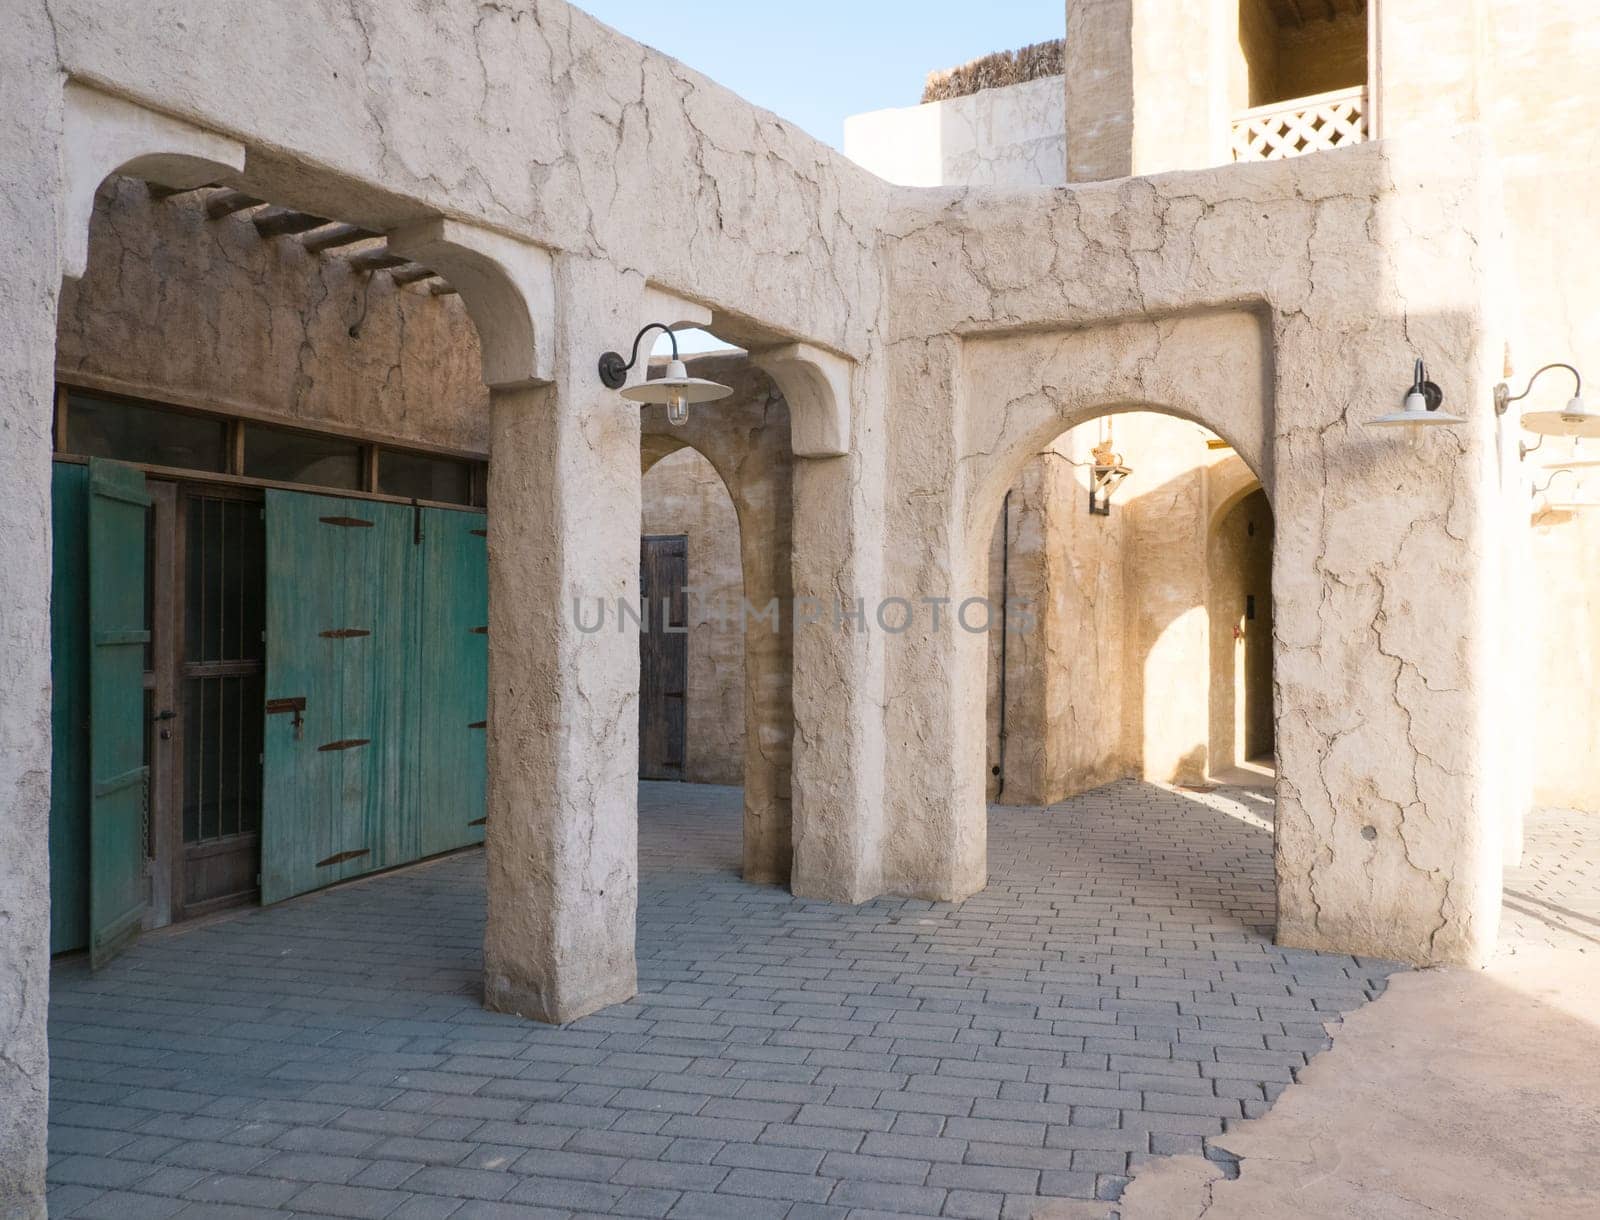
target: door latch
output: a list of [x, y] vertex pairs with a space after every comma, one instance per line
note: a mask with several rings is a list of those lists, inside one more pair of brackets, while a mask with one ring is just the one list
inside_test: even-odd
[[292, 724], [295, 740], [301, 740], [303, 736], [304, 716], [307, 701], [304, 696], [270, 699], [266, 701], [265, 708], [266, 715], [292, 713]]

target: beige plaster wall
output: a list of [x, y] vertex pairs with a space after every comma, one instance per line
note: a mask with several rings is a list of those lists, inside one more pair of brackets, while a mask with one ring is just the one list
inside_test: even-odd
[[853, 161], [888, 181], [903, 186], [984, 185], [1058, 185], [1066, 182], [1066, 148], [1065, 89], [1061, 77], [1047, 77], [953, 99], [850, 116], [844, 122], [844, 151]]
[[[1507, 379], [1519, 393], [1534, 370], [1552, 360], [1576, 364], [1587, 379], [1600, 378], [1600, 261], [1591, 255], [1592, 201], [1600, 190], [1600, 165], [1583, 133], [1592, 127], [1595, 55], [1600, 54], [1600, 25], [1586, 0], [1552, 0], [1531, 20], [1526, 5], [1490, 0], [1483, 15], [1486, 85], [1482, 108], [1505, 170], [1506, 235], [1518, 289]], [[1509, 609], [1506, 642], [1517, 670], [1507, 686], [1531, 696], [1519, 753], [1533, 762], [1532, 786], [1534, 803], [1600, 811], [1600, 642], [1600, 507], [1542, 516], [1547, 497], [1532, 498], [1527, 487], [1551, 478], [1550, 464], [1573, 454], [1572, 442], [1550, 437], [1525, 463], [1509, 462], [1507, 513], [1532, 524], [1513, 547], [1514, 587], [1530, 595]], [[1571, 377], [1557, 370], [1541, 377], [1532, 395], [1511, 409], [1557, 410], [1572, 393]], [[1600, 503], [1600, 471], [1589, 471], [1580, 482], [1564, 474], [1551, 486], [1550, 501]]]
[[708, 459], [692, 448], [668, 454], [644, 473], [642, 534], [688, 536], [688, 585], [695, 592], [689, 600], [684, 778], [687, 782], [737, 785], [743, 782], [745, 736], [744, 695], [744, 636], [738, 625], [743, 589], [738, 519], [726, 487]]
[[1229, 123], [1239, 88], [1249, 86], [1241, 64], [1240, 23], [1237, 5], [1219, 0], [1067, 0], [1065, 59], [1068, 181], [1083, 182], [1223, 164], [1231, 159]]
[[1135, 772], [1123, 729], [1126, 585], [1122, 516], [1092, 517], [1087, 512], [1088, 481], [1083, 465], [1099, 435], [1097, 423], [1073, 429], [1025, 464], [1011, 490], [1010, 533], [1003, 536], [1004, 512], [998, 517], [990, 550], [989, 598], [1001, 602], [1002, 545], [1006, 543], [1007, 598], [1028, 610], [1011, 614], [1005, 661], [1006, 742], [1003, 787], [994, 771], [1000, 765], [1000, 626], [991, 631], [988, 664], [988, 799], [1016, 805], [1044, 805]]
[[57, 329], [56, 365], [62, 380], [148, 397], [297, 423], [357, 427], [399, 440], [429, 443], [481, 454], [488, 451], [488, 392], [481, 380], [478, 336], [458, 296], [433, 296], [424, 288], [396, 286], [387, 274], [353, 271], [344, 257], [309, 254], [295, 237], [264, 241], [244, 214], [209, 221], [202, 193], [156, 200], [141, 181], [116, 177], [99, 192], [91, 221], [88, 271], [82, 279], [65, 283]]

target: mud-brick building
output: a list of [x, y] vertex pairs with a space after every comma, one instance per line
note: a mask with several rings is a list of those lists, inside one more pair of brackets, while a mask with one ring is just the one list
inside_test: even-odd
[[[644, 513], [641, 470], [697, 448], [729, 492], [745, 598], [797, 611], [743, 628], [743, 692], [712, 684], [696, 698], [743, 708], [744, 874], [835, 904], [896, 895], [959, 903], [987, 885], [987, 796], [1045, 799], [1115, 771], [1188, 781], [1272, 749], [1278, 942], [1416, 962], [1480, 962], [1493, 944], [1506, 862], [1530, 800], [1593, 800], [1592, 569], [1576, 437], [1596, 430], [1570, 379], [1588, 368], [1600, 323], [1583, 233], [1597, 170], [1571, 144], [1592, 99], [1593, 24], [1583, 2], [1068, 0], [1061, 75], [1025, 82], [1003, 124], [983, 91], [919, 108], [915, 163], [862, 165], [557, 0], [498, 6], [169, 3], [147, 20], [99, 0], [25, 0], [8, 11], [0, 68], [0, 905], [0, 1209], [42, 1210], [51, 942], [111, 950], [143, 924], [251, 894], [269, 899], [482, 839], [488, 880], [482, 1002], [532, 1020], [565, 1023], [634, 994], [640, 742], [677, 716], [693, 730], [688, 673], [643, 670], [636, 632], [588, 629], [572, 605], [638, 601], [642, 539], [694, 534]], [[650, 324], [706, 329], [728, 345], [712, 374], [736, 393], [676, 426], [630, 399], [649, 363], [602, 362]], [[919, 612], [984, 597], [998, 579], [1050, 593], [1033, 643]], [[705, 728], [656, 761], [689, 769]], [[671, 543], [646, 581], [693, 564]], [[680, 501], [708, 487], [704, 469], [678, 472]]]

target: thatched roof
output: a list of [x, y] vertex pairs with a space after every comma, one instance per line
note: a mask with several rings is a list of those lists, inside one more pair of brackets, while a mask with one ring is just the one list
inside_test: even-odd
[[971, 95], [985, 89], [1016, 84], [1064, 73], [1063, 40], [1057, 39], [1021, 47], [1015, 51], [999, 52], [987, 55], [955, 68], [928, 73], [921, 101], [926, 103]]

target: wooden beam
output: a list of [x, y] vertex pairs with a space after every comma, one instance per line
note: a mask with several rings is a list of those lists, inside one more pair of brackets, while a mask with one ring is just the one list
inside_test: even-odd
[[459, 292], [455, 287], [447, 282], [442, 281], [430, 287], [430, 293], [435, 296], [455, 295]]
[[391, 271], [391, 277], [395, 283], [404, 285], [432, 278], [435, 274], [431, 269], [417, 264], [396, 268]]
[[255, 213], [251, 220], [261, 237], [270, 239], [304, 232], [308, 230], [319, 228], [329, 223], [326, 219], [296, 210], [274, 206]]
[[154, 200], [163, 201], [180, 195], [189, 194], [199, 190], [211, 189], [219, 184], [213, 183], [191, 188], [173, 188], [159, 185], [152, 182], [146, 182], [145, 184], [148, 195]]
[[233, 189], [227, 189], [212, 195], [206, 201], [206, 211], [209, 218], [214, 220], [252, 208], [262, 206], [264, 201], [255, 198]]
[[301, 239], [306, 249], [313, 253], [318, 253], [338, 247], [379, 237], [379, 233], [348, 224], [337, 224], [304, 235]]
[[357, 253], [349, 258], [349, 263], [354, 270], [370, 272], [403, 266], [411, 262], [408, 258], [391, 253], [384, 247]]

